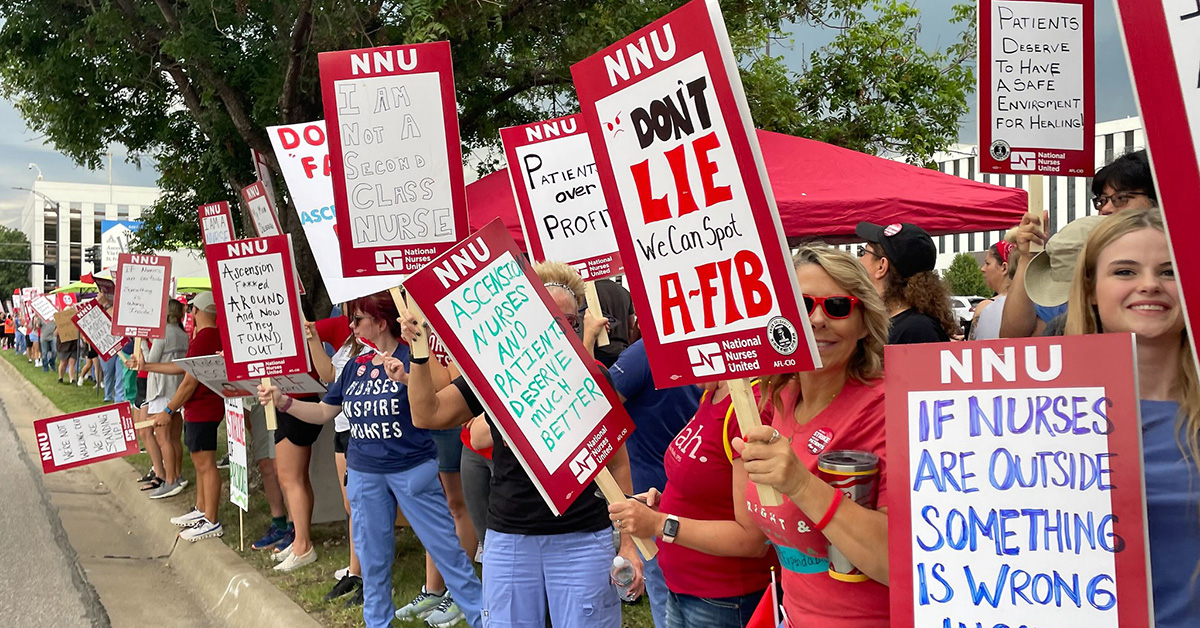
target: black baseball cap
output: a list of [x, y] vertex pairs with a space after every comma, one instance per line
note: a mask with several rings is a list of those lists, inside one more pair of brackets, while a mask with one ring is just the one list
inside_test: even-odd
[[910, 223], [895, 223], [883, 226], [867, 222], [859, 222], [855, 230], [856, 235], [867, 242], [879, 244], [883, 249], [884, 255], [904, 279], [919, 273], [934, 270], [936, 264], [937, 252], [936, 247], [930, 235], [922, 228]]

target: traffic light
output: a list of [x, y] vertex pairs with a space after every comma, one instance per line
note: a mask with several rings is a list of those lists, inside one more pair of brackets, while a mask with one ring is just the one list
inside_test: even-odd
[[95, 245], [85, 250], [84, 255], [84, 261], [91, 264], [96, 265], [100, 263], [102, 258], [100, 245]]

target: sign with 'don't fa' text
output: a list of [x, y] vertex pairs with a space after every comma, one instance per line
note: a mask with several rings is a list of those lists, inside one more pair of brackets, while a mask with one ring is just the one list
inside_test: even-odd
[[44, 473], [49, 473], [81, 466], [137, 453], [138, 447], [130, 406], [126, 403], [120, 403], [69, 414], [37, 420], [34, 424], [38, 453]]
[[531, 268], [498, 218], [404, 281], [405, 288], [422, 311], [552, 511], [560, 515], [581, 495], [633, 430], [634, 425], [614, 392]]
[[171, 258], [167, 256], [122, 254], [118, 258], [113, 315], [112, 334], [124, 337], [151, 338], [163, 338], [165, 333], [171, 273]]
[[[1133, 341], [1129, 333], [997, 341], [888, 346], [886, 352], [888, 464], [885, 470], [890, 488], [889, 541], [892, 625], [897, 627], [1038, 626], [1138, 627], [1150, 625], [1147, 532], [1144, 514], [1141, 436]], [[1096, 369], [1096, 356], [1105, 356], [1107, 368]]]
[[655, 324], [642, 327], [655, 383], [660, 387], [813, 369], [819, 362], [779, 219], [725, 27], [715, 0], [695, 0], [571, 68], [637, 311]]
[[224, 354], [228, 378], [235, 381], [307, 372], [309, 363], [303, 328], [300, 318], [299, 291], [294, 272], [290, 236], [275, 236], [236, 241], [205, 247], [215, 300], [218, 304], [218, 322], [226, 350]]
[[319, 53], [319, 65], [334, 195], [345, 275], [405, 275], [418, 269], [466, 235], [468, 228], [464, 180], [449, 42]]

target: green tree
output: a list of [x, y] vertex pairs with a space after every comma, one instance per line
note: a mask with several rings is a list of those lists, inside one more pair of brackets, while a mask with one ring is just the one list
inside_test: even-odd
[[978, 295], [983, 296], [990, 296], [994, 294], [987, 284], [978, 262], [973, 256], [967, 253], [959, 253], [953, 260], [951, 265], [944, 274], [943, 279], [949, 283], [952, 294], [964, 296]]
[[26, 236], [22, 231], [0, 226], [0, 259], [6, 260], [0, 263], [0, 297], [6, 304], [15, 289], [30, 286], [30, 266], [15, 262], [31, 261], [30, 244]]
[[[145, 213], [139, 239], [142, 248], [167, 248], [198, 243], [197, 205], [220, 200], [238, 201], [240, 189], [254, 180], [248, 149], [254, 148], [275, 161], [264, 128], [322, 118], [316, 54], [323, 51], [446, 39], [451, 42], [464, 151], [485, 155], [484, 171], [497, 167], [498, 129], [576, 110], [569, 66], [680, 5], [682, 0], [487, 1], [437, 0], [346, 2], [335, 0], [212, 0], [205, 2], [110, 0], [0, 0], [0, 91], [13, 100], [30, 127], [84, 167], [96, 168], [112, 142], [129, 147], [134, 162], [147, 155], [158, 163], [162, 195], [152, 212]], [[868, 152], [889, 152], [922, 163], [953, 140], [973, 79], [965, 59], [973, 48], [974, 25], [964, 24], [962, 41], [941, 52], [924, 52], [916, 43], [918, 12], [901, 0], [732, 0], [722, 6], [756, 122], [762, 128], [812, 137]], [[767, 54], [769, 42], [784, 39], [786, 28], [803, 21], [839, 29], [835, 42], [813, 54], [803, 75], [788, 71], [780, 58]], [[281, 226], [295, 238], [300, 274], [320, 303], [324, 294], [299, 222], [285, 194], [279, 205]], [[959, 19], [969, 23], [974, 9], [965, 5], [958, 10]]]

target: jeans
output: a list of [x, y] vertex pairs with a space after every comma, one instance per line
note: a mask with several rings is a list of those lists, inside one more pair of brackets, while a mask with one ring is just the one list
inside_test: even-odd
[[120, 380], [120, 371], [118, 367], [118, 356], [114, 356], [107, 360], [98, 360], [100, 366], [104, 388], [104, 397], [106, 402], [121, 402], [125, 400], [123, 386]]
[[655, 558], [643, 563], [643, 572], [646, 596], [648, 598], [655, 628], [666, 628], [667, 624], [666, 615], [667, 600], [669, 593], [662, 571], [659, 567]]
[[763, 597], [763, 591], [742, 596], [723, 598], [704, 598], [671, 592], [668, 596], [667, 611], [667, 628], [740, 628], [746, 625]]
[[408, 470], [385, 474], [359, 472], [353, 469], [348, 470], [347, 493], [351, 507], [353, 544], [361, 564], [364, 599], [363, 616], [367, 628], [385, 628], [391, 624], [395, 611], [392, 588], [392, 572], [395, 550], [395, 519], [398, 506], [444, 579], [447, 587], [471, 628], [481, 627], [482, 587], [470, 560], [460, 545], [439, 477], [436, 460], [430, 459]]
[[55, 347], [55, 340], [52, 338], [48, 340], [44, 339], [40, 340], [40, 347], [42, 359], [42, 367], [44, 372], [56, 371], [55, 356], [56, 358]]

